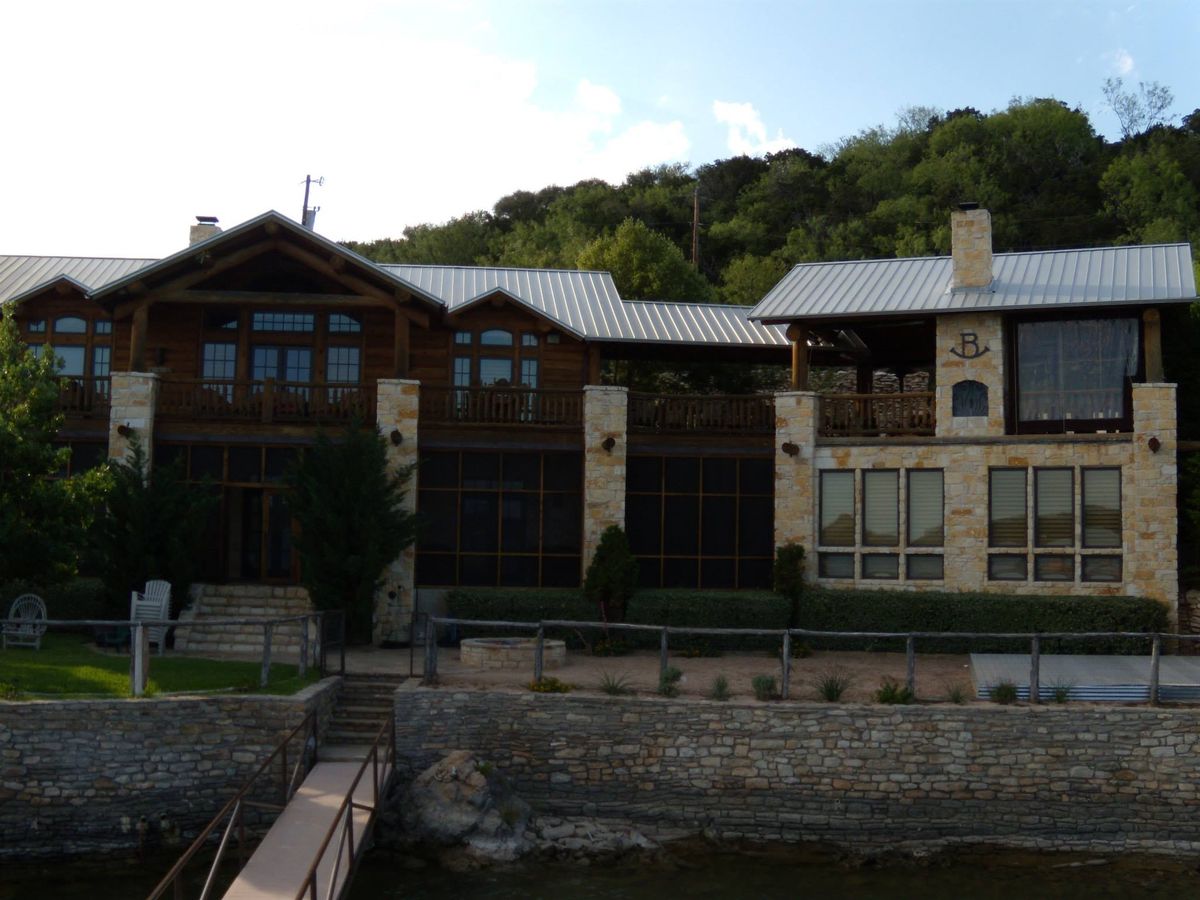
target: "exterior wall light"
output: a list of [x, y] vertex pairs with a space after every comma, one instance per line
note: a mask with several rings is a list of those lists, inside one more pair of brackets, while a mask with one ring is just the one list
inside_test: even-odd
[[615, 446], [616, 442], [615, 438], [612, 436], [608, 436], [602, 441], [601, 446], [606, 452], [611, 452]]
[[134, 434], [134, 429], [126, 423], [124, 423], [117, 426], [117, 434], [123, 438], [128, 438]]
[[1152, 453], [1158, 453], [1161, 447], [1161, 441], [1155, 436], [1151, 436], [1146, 443]]
[[788, 455], [793, 457], [798, 455], [800, 448], [796, 443], [788, 441], [783, 443], [781, 446], [782, 451]]
[[389, 436], [391, 444], [398, 447], [403, 443], [403, 436], [399, 430], [393, 429]]

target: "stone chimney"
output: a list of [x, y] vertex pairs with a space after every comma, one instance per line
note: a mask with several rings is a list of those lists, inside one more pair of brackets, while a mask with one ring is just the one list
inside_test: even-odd
[[196, 216], [197, 224], [190, 226], [189, 241], [189, 246], [209, 238], [221, 232], [218, 222], [218, 218], [213, 216]]
[[961, 203], [958, 210], [951, 212], [953, 276], [951, 290], [987, 288], [991, 283], [993, 278], [992, 236], [990, 213], [985, 209], [980, 209], [976, 203]]

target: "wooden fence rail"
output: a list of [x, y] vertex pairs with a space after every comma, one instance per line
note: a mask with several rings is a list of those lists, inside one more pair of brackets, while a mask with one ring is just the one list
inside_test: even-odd
[[422, 386], [420, 393], [420, 419], [424, 424], [493, 425], [573, 429], [583, 427], [583, 392], [578, 390], [555, 390], [505, 386], [436, 388]]
[[313, 423], [322, 422], [347, 422], [357, 419], [370, 423], [374, 421], [376, 389], [375, 384], [319, 384], [304, 382], [285, 382], [272, 379], [253, 381], [218, 379], [183, 379], [169, 378], [161, 382], [156, 414], [165, 418], [198, 420]]
[[935, 434], [935, 394], [931, 392], [864, 394], [832, 394], [819, 396], [818, 426], [820, 434], [824, 436], [929, 435]]
[[775, 429], [774, 397], [769, 395], [675, 395], [630, 393], [628, 404], [628, 429], [633, 432], [738, 433], [773, 433]]

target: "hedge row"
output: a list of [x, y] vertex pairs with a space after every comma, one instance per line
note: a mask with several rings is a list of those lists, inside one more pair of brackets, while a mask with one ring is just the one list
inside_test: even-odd
[[29, 592], [39, 595], [47, 605], [48, 616], [52, 619], [108, 619], [128, 617], [128, 607], [123, 612], [115, 610], [103, 584], [98, 578], [79, 577], [59, 584], [44, 588], [25, 582], [10, 582], [0, 586], [0, 618], [7, 618], [9, 608], [16, 597]]
[[[823, 631], [1058, 632], [1148, 632], [1169, 630], [1166, 607], [1150, 599], [1127, 597], [1022, 596], [997, 594], [811, 589], [803, 595], [794, 627]], [[786, 598], [767, 591], [650, 590], [637, 592], [628, 605], [627, 623], [694, 627], [785, 629], [791, 608]], [[577, 590], [489, 589], [455, 589], [447, 597], [451, 617], [532, 622], [554, 619], [597, 621], [599, 611]], [[1043, 643], [1043, 651], [1080, 653], [1147, 652], [1147, 641], [1096, 640]], [[925, 640], [917, 648], [929, 652], [996, 652], [1028, 649], [1027, 641]], [[817, 648], [884, 650], [902, 649], [903, 640], [855, 639], [826, 639], [810, 642]], [[709, 639], [711, 644], [732, 650], [772, 645], [773, 641], [729, 637]], [[634, 646], [657, 645], [653, 635], [621, 637]], [[458, 637], [481, 635], [487, 629], [460, 629]], [[580, 634], [555, 634], [580, 645]]]

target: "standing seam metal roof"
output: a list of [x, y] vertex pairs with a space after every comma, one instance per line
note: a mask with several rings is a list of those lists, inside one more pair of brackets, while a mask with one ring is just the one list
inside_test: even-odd
[[952, 312], [968, 310], [1013, 310], [1128, 303], [1187, 302], [1197, 298], [1189, 244], [1182, 243], [997, 254], [993, 257], [993, 283], [985, 290], [950, 290], [953, 263], [949, 256], [798, 264], [751, 310], [751, 318], [760, 321]]

